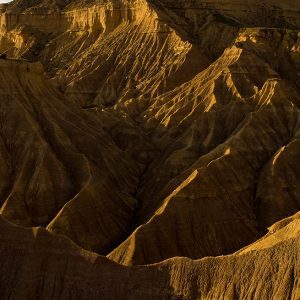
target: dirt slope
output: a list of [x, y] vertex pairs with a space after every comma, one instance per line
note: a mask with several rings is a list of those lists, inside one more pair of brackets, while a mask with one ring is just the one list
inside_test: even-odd
[[[300, 65], [299, 4], [295, 1], [209, 1], [31, 1], [19, 0], [1, 8], [0, 51], [7, 53], [8, 59], [0, 61], [0, 211], [4, 254], [1, 263], [4, 269], [36, 266], [36, 270], [25, 280], [26, 271], [1, 278], [4, 300], [12, 293], [17, 300], [26, 291], [28, 300], [37, 295], [40, 299], [75, 298], [139, 299], [143, 298], [230, 299], [298, 299], [299, 251], [300, 168], [298, 162], [300, 158]], [[54, 259], [52, 255], [63, 256], [51, 270]], [[91, 274], [88, 280], [80, 283], [84, 274]], [[20, 259], [3, 259], [15, 255]]]
[[270, 233], [259, 241], [232, 255], [194, 261], [184, 258], [176, 258], [154, 265], [135, 267], [123, 267], [93, 253], [82, 250], [65, 237], [50, 234], [42, 228], [25, 229], [8, 223], [1, 217], [0, 222], [0, 251], [1, 255], [0, 266], [2, 271], [0, 276], [1, 298], [6, 299], [153, 299], [289, 299], [297, 300], [300, 296], [299, 273], [299, 255], [300, 251], [299, 214], [278, 224], [274, 228], [274, 232]]

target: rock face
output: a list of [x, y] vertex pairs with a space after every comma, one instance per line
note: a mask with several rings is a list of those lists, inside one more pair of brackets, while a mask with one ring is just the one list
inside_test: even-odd
[[300, 4], [296, 1], [174, 1], [168, 0], [72, 1], [46, 0], [34, 1], [17, 0], [1, 8], [0, 51], [8, 54], [8, 60], [0, 59], [0, 240], [0, 294], [2, 299], [91, 299], [299, 299], [299, 257], [300, 159], [300, 34]]

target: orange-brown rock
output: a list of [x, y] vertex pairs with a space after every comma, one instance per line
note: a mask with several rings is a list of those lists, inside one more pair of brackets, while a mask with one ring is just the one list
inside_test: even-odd
[[300, 226], [299, 214], [272, 226], [270, 233], [257, 242], [232, 255], [213, 258], [211, 257], [195, 261], [185, 258], [174, 258], [155, 265], [132, 267], [126, 267], [113, 263], [106, 258], [81, 249], [65, 237], [51, 234], [42, 228], [25, 229], [11, 224], [0, 217], [0, 264], [1, 270], [0, 277], [1, 299], [30, 299], [166, 299], [247, 299], [251, 298], [274, 299], [298, 299], [300, 295], [299, 274]]
[[[31, 64], [12, 60], [0, 60], [1, 92], [0, 114], [1, 150], [1, 214], [8, 219], [20, 225], [27, 226], [39, 225], [68, 235], [84, 247], [102, 252], [108, 250], [130, 230], [136, 200], [132, 197], [137, 180], [135, 173], [136, 164], [117, 147], [108, 132], [104, 130], [100, 120], [92, 115], [81, 111], [72, 103], [53, 87], [43, 74], [43, 69], [40, 63]], [[110, 234], [106, 235], [109, 227]], [[116, 175], [123, 174], [123, 178]]]
[[0, 59], [0, 245], [1, 257], [0, 298], [29, 299], [101, 298], [109, 299], [299, 299], [299, 268], [300, 148], [300, 66], [299, 3], [295, 1], [238, 1], [108, 0], [104, 1], [88, 0], [74, 1], [44, 0], [34, 1], [16, 0], [0, 9], [0, 52], [7, 53], [7, 59]]

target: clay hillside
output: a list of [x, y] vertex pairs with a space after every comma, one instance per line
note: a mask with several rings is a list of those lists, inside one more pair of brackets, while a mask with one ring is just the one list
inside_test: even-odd
[[249, 299], [300, 300], [300, 1], [292, 0], [57, 0], [15, 0], [0, 6], [0, 299], [32, 300], [69, 299], [196, 299]]

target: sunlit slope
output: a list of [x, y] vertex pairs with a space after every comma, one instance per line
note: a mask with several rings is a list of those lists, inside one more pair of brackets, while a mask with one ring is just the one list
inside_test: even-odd
[[[195, 299], [200, 295], [205, 299], [260, 297], [264, 299], [269, 291], [274, 299], [297, 298], [298, 220], [285, 219], [297, 213], [300, 208], [300, 150], [299, 97], [300, 79], [299, 3], [291, 1], [270, 1], [264, 5], [257, 1], [138, 1], [15, 1], [1, 13], [0, 50], [7, 52], [8, 60], [0, 60], [0, 144], [0, 195], [2, 216], [15, 224], [29, 229], [14, 228], [14, 232], [25, 231], [33, 240], [30, 227], [41, 226], [52, 233], [65, 235], [83, 249], [91, 250], [125, 266], [152, 264], [167, 260], [158, 266], [125, 268], [103, 258], [99, 259], [116, 269], [105, 289], [117, 297], [127, 289], [123, 286], [115, 289], [113, 277], [120, 272], [120, 282], [143, 282], [140, 290], [131, 298], [179, 296]], [[276, 234], [263, 238], [268, 228], [283, 219], [285, 229]], [[99, 283], [95, 276], [88, 283], [92, 290], [90, 296], [79, 283], [80, 296], [95, 297], [94, 290]], [[161, 285], [150, 289], [156, 276], [162, 276]], [[57, 238], [40, 228], [51, 241]], [[204, 258], [231, 254], [238, 251], [235, 255], [218, 258]], [[68, 296], [78, 294], [64, 287]], [[180, 256], [200, 261], [173, 258]], [[72, 271], [63, 278], [74, 275]]]

